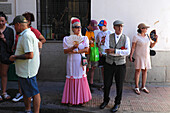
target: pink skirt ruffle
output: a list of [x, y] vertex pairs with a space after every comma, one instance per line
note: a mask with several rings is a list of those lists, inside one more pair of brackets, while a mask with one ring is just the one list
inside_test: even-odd
[[92, 99], [91, 93], [89, 87], [87, 79], [87, 77], [82, 77], [84, 78], [76, 79], [70, 78], [66, 78], [65, 86], [64, 89], [62, 99], [62, 103], [67, 104], [69, 104], [76, 105], [85, 103]]

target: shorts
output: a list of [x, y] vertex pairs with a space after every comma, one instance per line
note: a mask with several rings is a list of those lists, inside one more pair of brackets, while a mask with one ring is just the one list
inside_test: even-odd
[[24, 95], [29, 98], [29, 97], [33, 97], [33, 96], [38, 94], [39, 92], [38, 86], [37, 83], [36, 76], [35, 76], [31, 78], [24, 78], [18, 77], [18, 79], [20, 83], [21, 88], [23, 95]]
[[87, 65], [88, 68], [97, 67], [98, 65], [98, 61], [95, 62], [91, 61], [90, 60], [90, 56], [91, 55], [87, 54], [86, 55], [88, 62], [88, 67]]
[[88, 64], [88, 68], [97, 67], [98, 65], [98, 61], [94, 62], [93, 61], [89, 61]]
[[106, 59], [106, 56], [102, 55], [99, 59], [98, 63], [99, 61], [99, 65], [97, 66], [102, 67], [103, 67]]

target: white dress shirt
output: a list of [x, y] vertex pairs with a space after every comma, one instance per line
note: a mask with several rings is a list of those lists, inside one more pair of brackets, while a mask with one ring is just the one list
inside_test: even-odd
[[[126, 36], [126, 38], [125, 49], [123, 50], [119, 49], [115, 49], [115, 55], [118, 56], [128, 56], [130, 53], [130, 42], [129, 37]], [[115, 38], [116, 44], [117, 44], [122, 34], [118, 35], [115, 33]]]

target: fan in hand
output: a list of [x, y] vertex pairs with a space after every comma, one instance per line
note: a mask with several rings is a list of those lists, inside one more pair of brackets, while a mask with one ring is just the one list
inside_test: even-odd
[[150, 38], [154, 41], [156, 41], [156, 37], [155, 39], [156, 34], [156, 30], [155, 29], [151, 31], [150, 34]]
[[66, 40], [69, 47], [71, 47], [75, 45], [75, 44], [79, 44], [84, 41], [84, 38], [81, 36], [74, 35], [70, 35]]

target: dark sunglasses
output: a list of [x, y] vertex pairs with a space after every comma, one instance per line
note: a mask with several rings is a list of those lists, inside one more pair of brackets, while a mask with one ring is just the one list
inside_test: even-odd
[[145, 27], [141, 28], [144, 29], [148, 29]]
[[73, 26], [75, 27], [71, 27], [74, 28], [81, 28], [81, 26]]

